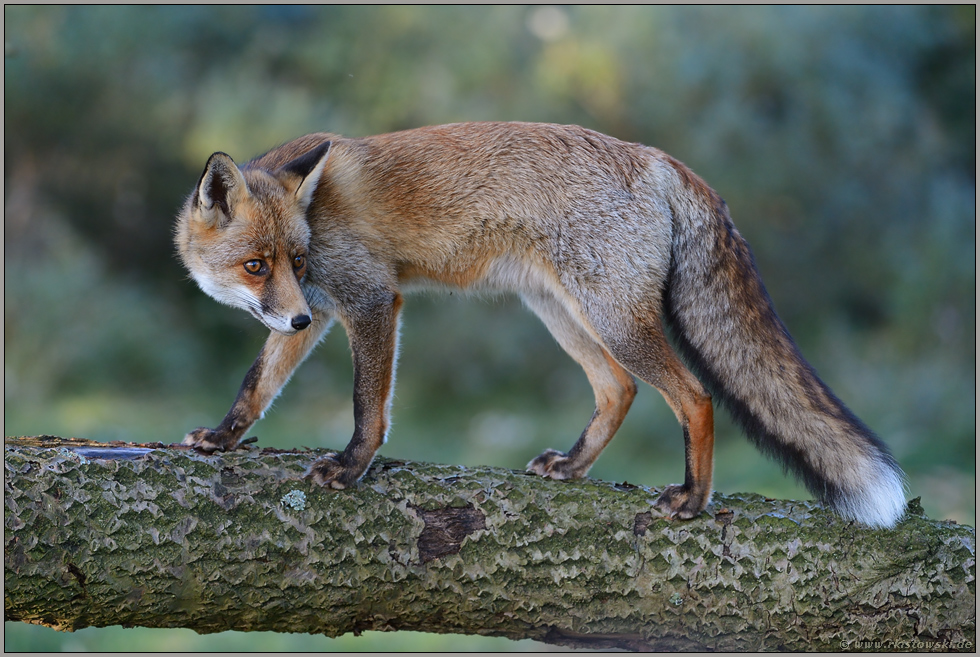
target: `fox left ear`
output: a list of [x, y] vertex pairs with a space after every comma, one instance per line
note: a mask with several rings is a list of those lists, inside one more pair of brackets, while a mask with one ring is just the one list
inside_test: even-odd
[[301, 178], [302, 182], [295, 192], [298, 203], [304, 211], [309, 207], [314, 193], [320, 181], [320, 177], [330, 152], [331, 142], [326, 141], [303, 155], [292, 160], [281, 167], [278, 172], [289, 174]]
[[236, 206], [249, 196], [250, 192], [242, 173], [230, 156], [222, 152], [216, 152], [209, 159], [199, 182], [196, 194], [199, 215], [209, 227], [226, 226], [231, 220]]

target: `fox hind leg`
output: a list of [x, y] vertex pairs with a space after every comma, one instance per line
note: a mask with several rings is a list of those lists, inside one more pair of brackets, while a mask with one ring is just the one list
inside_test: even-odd
[[685, 445], [685, 484], [667, 486], [654, 506], [672, 518], [688, 519], [695, 516], [704, 509], [710, 498], [713, 469], [713, 410], [711, 397], [700, 382], [682, 363], [667, 341], [659, 318], [649, 313], [655, 319], [651, 322], [637, 321], [624, 335], [630, 336], [628, 340], [618, 340], [611, 348], [613, 355], [631, 372], [657, 389], [676, 416], [683, 430]]
[[582, 366], [594, 390], [596, 406], [593, 416], [579, 439], [567, 454], [550, 448], [529, 463], [526, 469], [537, 474], [556, 479], [568, 479], [583, 477], [617, 431], [630, 407], [637, 391], [636, 384], [632, 377], [557, 299], [545, 293], [523, 295], [525, 304], [539, 316], [565, 351]]

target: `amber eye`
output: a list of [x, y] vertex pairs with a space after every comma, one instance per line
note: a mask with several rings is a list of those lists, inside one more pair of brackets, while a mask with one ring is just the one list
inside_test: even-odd
[[305, 255], [296, 255], [293, 260], [293, 266], [295, 270], [301, 270], [305, 265]]
[[254, 259], [255, 260], [250, 260], [244, 263], [244, 267], [246, 271], [252, 274], [258, 274], [262, 272], [264, 264], [262, 260]]

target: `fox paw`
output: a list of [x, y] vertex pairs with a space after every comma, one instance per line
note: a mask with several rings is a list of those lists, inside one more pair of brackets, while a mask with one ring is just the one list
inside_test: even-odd
[[[216, 451], [231, 451], [235, 449], [239, 446], [239, 438], [229, 434], [204, 427], [199, 427], [185, 435], [182, 444], [189, 446], [204, 452], [210, 453]], [[249, 438], [249, 442], [255, 441]]]
[[526, 467], [526, 471], [546, 477], [559, 480], [579, 478], [584, 475], [575, 465], [572, 459], [565, 453], [553, 449], [549, 449], [528, 463]]
[[322, 486], [340, 490], [345, 488], [352, 483], [356, 482], [356, 475], [351, 482], [349, 470], [341, 462], [341, 455], [336, 453], [328, 453], [315, 461], [303, 478], [311, 477], [315, 483]]
[[707, 504], [710, 494], [701, 494], [690, 488], [677, 484], [667, 486], [654, 504], [655, 508], [660, 511], [669, 519], [692, 519], [703, 511]]

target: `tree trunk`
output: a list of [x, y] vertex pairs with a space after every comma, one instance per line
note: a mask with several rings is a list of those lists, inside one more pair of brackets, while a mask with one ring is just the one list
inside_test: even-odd
[[667, 521], [650, 508], [657, 492], [645, 487], [588, 480], [564, 483], [497, 468], [468, 468], [377, 459], [357, 488], [329, 491], [302, 478], [317, 453], [251, 449], [208, 456], [175, 446], [108, 444], [43, 437], [5, 440], [5, 619], [44, 624], [62, 630], [107, 626], [187, 627], [203, 633], [231, 630], [317, 633], [332, 636], [367, 630], [410, 630], [526, 638], [573, 647], [703, 651], [975, 649], [975, 529], [926, 519], [915, 501], [896, 530], [876, 531], [841, 520], [814, 503], [770, 500], [756, 495], [715, 496], [707, 512], [690, 521]]

